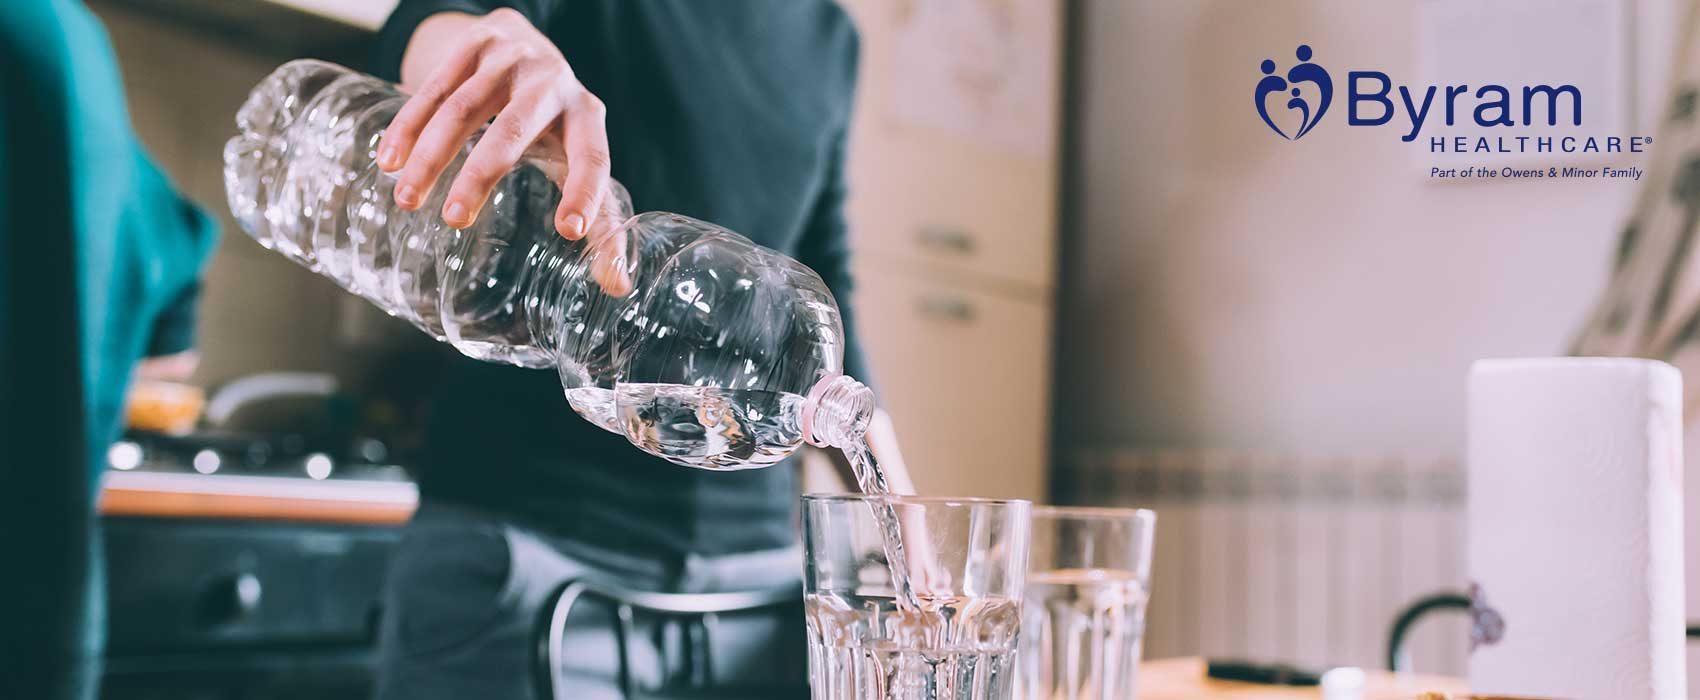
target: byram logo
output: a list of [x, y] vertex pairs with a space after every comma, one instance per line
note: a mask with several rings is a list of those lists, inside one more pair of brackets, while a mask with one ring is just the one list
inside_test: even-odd
[[[1288, 70], [1284, 77], [1278, 74], [1276, 61], [1267, 59], [1262, 62], [1261, 71], [1264, 76], [1256, 85], [1255, 98], [1256, 108], [1264, 123], [1277, 134], [1290, 140], [1302, 138], [1319, 122], [1330, 106], [1333, 95], [1333, 82], [1327, 70], [1310, 61], [1313, 55], [1311, 46], [1301, 44], [1296, 50], [1295, 55], [1299, 63]], [[1283, 92], [1289, 96], [1285, 106], [1299, 114], [1299, 124], [1291, 136], [1278, 125], [1268, 111], [1269, 95]], [[1309, 93], [1300, 85], [1304, 83], [1312, 84]]]
[[[1513, 86], [1492, 83], [1411, 85], [1398, 83], [1387, 73], [1375, 70], [1339, 71], [1347, 127], [1392, 127], [1407, 144], [1426, 136], [1431, 153], [1640, 153], [1653, 139], [1636, 135], [1553, 133], [1541, 127], [1568, 129], [1583, 127], [1583, 91], [1575, 85], [1562, 83]], [[1312, 131], [1328, 112], [1335, 96], [1336, 83], [1330, 72], [1313, 61], [1313, 47], [1301, 43], [1294, 52], [1297, 63], [1283, 73], [1275, 59], [1263, 59], [1254, 92], [1255, 110], [1267, 128], [1286, 140], [1299, 140]], [[1449, 131], [1462, 126], [1467, 132]]]

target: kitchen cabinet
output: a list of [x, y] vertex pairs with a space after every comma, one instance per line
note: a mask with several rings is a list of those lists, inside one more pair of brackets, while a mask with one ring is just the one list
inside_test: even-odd
[[1056, 261], [1064, 6], [1062, 0], [841, 0], [862, 33], [858, 105], [851, 132], [849, 213], [857, 259], [854, 301], [881, 402], [893, 416], [908, 465], [923, 494], [1047, 499], [1052, 335]]
[[859, 307], [876, 318], [861, 323], [881, 402], [896, 423], [905, 459], [922, 494], [1042, 499], [1047, 491], [1045, 428], [1049, 406], [1050, 311], [1034, 300], [992, 293], [882, 265], [878, 256], [868, 255], [857, 271]]
[[841, 0], [857, 21], [861, 34], [858, 110], [851, 135], [852, 210], [862, 248], [1017, 284], [1036, 294], [1050, 290], [1055, 268], [1059, 122], [1062, 110], [1062, 0]]
[[400, 538], [399, 528], [326, 522], [107, 516], [104, 523], [107, 559], [110, 632], [101, 696], [105, 700], [265, 700], [308, 697], [335, 700], [370, 697], [377, 659], [376, 644], [385, 564]]

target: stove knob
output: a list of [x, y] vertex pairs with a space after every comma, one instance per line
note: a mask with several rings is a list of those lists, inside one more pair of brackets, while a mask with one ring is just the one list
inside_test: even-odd
[[242, 616], [250, 615], [257, 610], [261, 602], [263, 590], [260, 580], [252, 573], [245, 572], [235, 577], [233, 584], [234, 599], [236, 603], [236, 607]]
[[263, 595], [262, 583], [252, 572], [242, 572], [232, 576], [220, 578], [205, 588], [200, 598], [202, 618], [207, 624], [223, 624], [236, 622], [255, 613], [258, 609]]
[[245, 451], [245, 460], [246, 466], [256, 468], [265, 466], [270, 460], [272, 453], [272, 449], [271, 445], [265, 442], [257, 441], [248, 445]]

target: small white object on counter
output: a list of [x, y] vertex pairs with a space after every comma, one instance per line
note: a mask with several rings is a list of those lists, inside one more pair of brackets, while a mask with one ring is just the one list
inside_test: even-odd
[[1686, 697], [1684, 633], [1681, 375], [1675, 368], [1660, 362], [1634, 359], [1554, 358], [1477, 361], [1470, 376], [1468, 429], [1469, 567], [1476, 604], [1475, 646], [1470, 659], [1470, 686], [1476, 693], [1632, 700]]
[[1359, 667], [1336, 667], [1328, 670], [1322, 674], [1320, 681], [1323, 700], [1363, 700], [1367, 674]]

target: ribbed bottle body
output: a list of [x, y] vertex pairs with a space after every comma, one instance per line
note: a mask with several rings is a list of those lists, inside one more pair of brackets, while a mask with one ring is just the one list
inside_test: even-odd
[[468, 141], [420, 207], [407, 211], [394, 202], [395, 177], [375, 165], [379, 138], [406, 99], [393, 85], [325, 62], [298, 61], [283, 65], [256, 88], [237, 116], [240, 132], [225, 148], [225, 179], [232, 212], [249, 236], [476, 359], [534, 368], [555, 367], [567, 399], [583, 417], [658, 456], [689, 466], [720, 469], [765, 467], [804, 444], [853, 441], [865, 430], [872, 397], [853, 399], [842, 377], [843, 331], [837, 305], [819, 277], [800, 263], [728, 230], [687, 216], [654, 211], [633, 217], [631, 197], [613, 182], [587, 236], [572, 242], [558, 235], [552, 223], [568, 163], [534, 152], [503, 177], [472, 225], [456, 230], [440, 218], [446, 192], [479, 134]]

